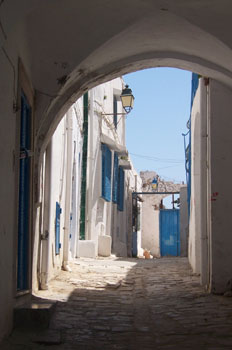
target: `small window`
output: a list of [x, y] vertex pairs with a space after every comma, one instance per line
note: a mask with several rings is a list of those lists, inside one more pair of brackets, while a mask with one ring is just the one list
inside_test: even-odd
[[111, 199], [111, 169], [112, 157], [112, 153], [108, 147], [104, 144], [102, 144], [102, 196], [105, 200], [110, 201]]
[[118, 200], [117, 202], [118, 206], [118, 210], [123, 211], [124, 207], [124, 177], [125, 179], [124, 171], [122, 167], [119, 167], [118, 178]]

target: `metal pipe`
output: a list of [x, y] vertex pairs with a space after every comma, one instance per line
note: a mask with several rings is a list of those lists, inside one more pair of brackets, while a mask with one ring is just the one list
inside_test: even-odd
[[49, 232], [51, 224], [51, 207], [52, 185], [52, 150], [53, 140], [51, 137], [51, 140], [47, 147], [46, 151], [45, 162], [45, 174], [44, 195], [44, 199], [43, 210], [44, 214], [43, 225], [43, 233], [41, 236], [41, 250], [42, 252], [41, 263], [40, 289], [44, 290], [48, 290], [49, 271], [50, 253], [50, 236]]
[[85, 228], [86, 222], [85, 224], [86, 216], [86, 182], [87, 164], [88, 142], [88, 92], [84, 94], [83, 101], [83, 110], [84, 114], [83, 125], [83, 142], [82, 161], [82, 165], [81, 186], [81, 194], [80, 215], [80, 238], [81, 240], [85, 240], [85, 234], [86, 226]]
[[180, 192], [181, 191], [178, 191], [174, 192], [134, 192], [133, 191], [132, 196], [141, 195], [139, 194], [144, 195], [155, 195], [160, 194], [158, 195], [171, 194], [179, 194]]
[[93, 90], [90, 90], [89, 97], [90, 102], [89, 103], [89, 108], [88, 112], [89, 118], [88, 124], [89, 122], [88, 129], [88, 140], [87, 159], [86, 180], [86, 218], [86, 224], [87, 222], [85, 233], [85, 238], [89, 240], [93, 239], [92, 234], [92, 220], [91, 222], [92, 214], [92, 205], [93, 199], [92, 195], [93, 187], [93, 180], [92, 178], [94, 170], [94, 161], [95, 159], [93, 155], [93, 138], [94, 140], [93, 134], [95, 130], [94, 129], [94, 113], [93, 94]]
[[63, 269], [67, 271], [71, 271], [71, 270], [68, 264], [69, 262], [69, 246], [70, 228], [70, 224], [71, 202], [71, 195], [72, 173], [72, 120], [72, 116], [71, 111], [70, 109], [67, 113], [66, 117], [66, 121], [67, 143], [67, 151], [66, 158], [67, 156], [66, 171], [66, 179], [65, 202], [65, 210], [64, 227], [64, 231], [63, 254]]

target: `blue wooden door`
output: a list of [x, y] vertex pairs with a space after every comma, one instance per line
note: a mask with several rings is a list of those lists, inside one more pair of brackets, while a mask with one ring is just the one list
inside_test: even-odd
[[177, 209], [163, 209], [165, 210], [160, 210], [160, 250], [161, 256], [179, 256], [180, 254], [180, 237], [179, 210]]
[[29, 288], [29, 252], [30, 208], [30, 167], [31, 169], [30, 160], [31, 138], [31, 109], [25, 96], [22, 91], [21, 100], [21, 114], [20, 137], [20, 153], [19, 176], [19, 198], [18, 221], [18, 246], [17, 269], [17, 290], [25, 290]]

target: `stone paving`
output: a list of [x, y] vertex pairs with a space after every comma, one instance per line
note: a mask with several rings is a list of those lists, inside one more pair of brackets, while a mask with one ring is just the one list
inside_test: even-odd
[[79, 259], [71, 264], [72, 272], [61, 271], [58, 277], [51, 282], [49, 291], [42, 291], [38, 293], [38, 297], [57, 301], [57, 307], [50, 324], [49, 330], [41, 332], [15, 330], [12, 335], [4, 344], [0, 345], [0, 350], [56, 349], [64, 350], [83, 349], [89, 350], [106, 349], [145, 349], [208, 349], [213, 350], [232, 349], [232, 298], [222, 296], [208, 295], [199, 284], [199, 277], [193, 275], [186, 258], [167, 258], [147, 260], [141, 259], [105, 258], [93, 260], [87, 259]]

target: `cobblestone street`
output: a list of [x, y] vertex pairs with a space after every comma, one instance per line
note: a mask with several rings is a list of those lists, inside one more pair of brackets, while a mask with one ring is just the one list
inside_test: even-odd
[[111, 258], [94, 260], [88, 259], [79, 259], [71, 264], [72, 272], [61, 271], [60, 275], [51, 282], [49, 291], [40, 291], [37, 296], [50, 300], [57, 300], [57, 305], [48, 330], [39, 332], [21, 330], [15, 330], [11, 336], [0, 348], [1, 350], [42, 349], [78, 349], [189, 349], [208, 349], [213, 350], [232, 349], [232, 298], [206, 294], [199, 284], [199, 278], [193, 275], [186, 258], [166, 258], [150, 260], [137, 259]]

